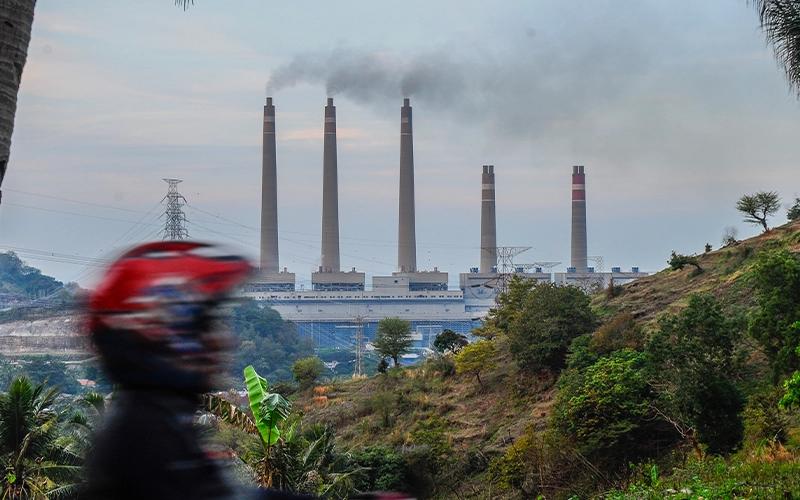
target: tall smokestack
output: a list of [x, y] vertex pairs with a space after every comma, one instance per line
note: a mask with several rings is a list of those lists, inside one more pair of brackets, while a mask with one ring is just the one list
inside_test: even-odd
[[495, 271], [497, 266], [496, 222], [495, 199], [495, 188], [494, 165], [484, 165], [482, 174], [481, 219], [481, 247], [480, 266], [479, 271], [482, 273], [490, 273]]
[[571, 244], [571, 267], [575, 268], [577, 272], [588, 272], [587, 253], [586, 203], [585, 179], [584, 166], [573, 166], [572, 181], [572, 221]]
[[405, 97], [401, 111], [400, 169], [399, 190], [399, 214], [398, 237], [398, 267], [401, 272], [416, 272], [415, 218], [414, 183], [413, 141], [412, 130], [412, 110], [409, 99]]
[[278, 221], [277, 216], [277, 191], [275, 123], [275, 108], [272, 103], [272, 98], [267, 96], [264, 110], [262, 155], [262, 185], [261, 216], [260, 269], [262, 273], [279, 273]]
[[337, 149], [336, 142], [336, 110], [332, 98], [328, 98], [324, 116], [324, 146], [323, 169], [323, 200], [321, 254], [321, 271], [326, 272], [340, 272], [339, 240], [338, 199]]

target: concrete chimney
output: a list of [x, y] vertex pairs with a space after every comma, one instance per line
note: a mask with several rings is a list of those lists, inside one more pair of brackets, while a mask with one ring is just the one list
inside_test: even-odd
[[481, 197], [481, 238], [480, 273], [491, 273], [495, 271], [497, 266], [496, 222], [495, 199], [495, 188], [494, 165], [483, 165]]
[[262, 273], [277, 273], [279, 269], [278, 225], [277, 214], [276, 144], [275, 133], [275, 108], [272, 103], [272, 98], [267, 96], [264, 108], [262, 154], [262, 183], [261, 216], [260, 269]]
[[400, 272], [416, 272], [415, 212], [414, 187], [413, 139], [412, 132], [412, 110], [409, 99], [405, 97], [401, 111], [400, 166], [399, 191], [398, 257], [398, 268]]
[[321, 247], [321, 272], [340, 272], [339, 240], [338, 199], [337, 149], [336, 142], [336, 110], [332, 98], [328, 98], [324, 114], [324, 146], [323, 169], [323, 201]]
[[572, 220], [571, 243], [571, 265], [578, 273], [588, 272], [587, 251], [586, 205], [585, 177], [584, 166], [573, 166], [572, 181]]

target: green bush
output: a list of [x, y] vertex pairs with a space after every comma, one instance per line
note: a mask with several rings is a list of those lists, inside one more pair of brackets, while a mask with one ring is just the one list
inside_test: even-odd
[[489, 328], [497, 328], [508, 336], [510, 350], [519, 367], [528, 370], [558, 370], [564, 366], [568, 349], [573, 339], [594, 329], [596, 319], [589, 306], [589, 297], [578, 288], [567, 286], [558, 286], [552, 283], [534, 284], [514, 278], [509, 286], [509, 290], [499, 298], [499, 307], [494, 310], [488, 322]]
[[407, 490], [406, 475], [406, 463], [402, 455], [390, 448], [380, 445], [376, 445], [359, 450], [352, 453], [352, 460], [363, 469], [356, 480], [354, 486], [358, 491], [403, 491]]
[[739, 372], [740, 361], [736, 345], [740, 336], [735, 319], [725, 312], [713, 296], [706, 294], [696, 294], [689, 297], [688, 305], [680, 314], [664, 317], [649, 342], [646, 349], [650, 363], [650, 377], [659, 388], [659, 399], [656, 405], [664, 417], [675, 423], [690, 441], [695, 439], [706, 446], [711, 453], [728, 453], [737, 447], [743, 435], [743, 425], [740, 413], [743, 408], [743, 397], [733, 381]]
[[321, 360], [317, 356], [312, 356], [297, 360], [292, 367], [293, 376], [300, 386], [301, 391], [307, 389], [314, 385], [324, 370], [324, 366]]
[[584, 370], [569, 370], [563, 373], [559, 383], [559, 391], [554, 409], [552, 422], [555, 430], [576, 444], [578, 451], [603, 470], [614, 472], [618, 471], [630, 462], [654, 455], [660, 449], [675, 442], [675, 433], [654, 414], [653, 404], [657, 396], [647, 377], [647, 357], [642, 353], [626, 349], [602, 358]]
[[748, 277], [754, 287], [757, 307], [751, 314], [749, 324], [749, 334], [758, 341], [771, 363], [774, 382], [800, 367], [795, 349], [798, 343], [797, 335], [792, 330], [791, 325], [800, 319], [800, 257], [784, 249], [777, 249], [760, 254]]

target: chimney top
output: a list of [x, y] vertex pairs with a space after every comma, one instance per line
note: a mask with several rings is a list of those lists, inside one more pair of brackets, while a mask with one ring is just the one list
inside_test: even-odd
[[578, 166], [573, 166], [573, 174], [583, 174], [584, 172], [584, 166], [582, 165]]
[[272, 104], [272, 97], [266, 97], [266, 104], [267, 106], [271, 106]]
[[327, 100], [327, 104], [328, 106], [332, 106], [333, 104], [333, 99], [332, 97], [328, 97]]
[[403, 101], [403, 106], [406, 107], [410, 106], [410, 99], [408, 98], [404, 98]]

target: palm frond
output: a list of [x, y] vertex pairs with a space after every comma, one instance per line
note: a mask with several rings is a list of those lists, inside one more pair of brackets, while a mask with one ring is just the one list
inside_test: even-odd
[[175, 0], [175, 5], [180, 6], [182, 6], [184, 10], [187, 10], [190, 5], [194, 5], [194, 0]]
[[790, 87], [794, 93], [800, 97], [800, 0], [751, 0], [758, 12], [761, 26], [766, 36], [768, 43], [772, 45], [777, 61], [784, 71]]

